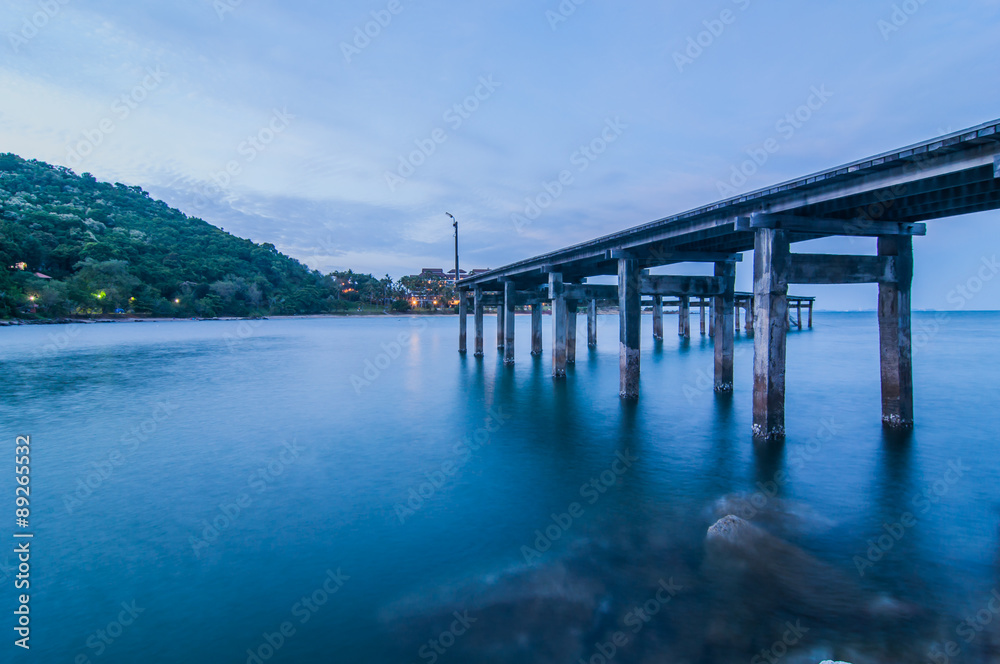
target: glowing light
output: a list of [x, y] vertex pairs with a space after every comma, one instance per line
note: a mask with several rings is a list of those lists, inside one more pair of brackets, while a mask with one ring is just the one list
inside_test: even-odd
[[174, 300], [175, 305], [180, 303], [180, 299], [178, 298]]
[[102, 290], [102, 291], [93, 294], [95, 298], [99, 300], [103, 300], [106, 296], [106, 292]]
[[36, 300], [36, 296], [32, 295], [28, 297], [29, 301], [33, 302]]

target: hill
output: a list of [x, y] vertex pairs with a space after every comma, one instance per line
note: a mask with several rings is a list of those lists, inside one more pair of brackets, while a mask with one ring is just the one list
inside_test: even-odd
[[87, 172], [79, 176], [70, 170], [10, 154], [0, 154], [0, 317], [16, 317], [114, 314], [119, 312], [171, 317], [318, 313], [348, 308], [341, 294], [347, 290], [337, 275], [324, 275], [277, 251], [270, 243], [259, 244], [232, 235], [200, 219], [188, 216], [136, 187], [100, 182]]

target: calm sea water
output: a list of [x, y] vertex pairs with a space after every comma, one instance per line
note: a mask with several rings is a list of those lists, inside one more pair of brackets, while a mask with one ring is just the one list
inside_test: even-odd
[[[738, 335], [735, 395], [721, 398], [711, 392], [712, 343], [698, 336], [682, 344], [668, 316], [666, 341], [654, 345], [648, 316], [644, 321], [640, 402], [631, 406], [618, 400], [617, 317], [600, 316], [598, 349], [587, 349], [585, 317], [581, 317], [577, 362], [564, 382], [551, 380], [547, 316], [544, 357], [531, 358], [527, 317], [518, 316], [517, 365], [506, 369], [493, 346], [493, 319], [487, 318], [485, 359], [458, 355], [456, 319], [403, 317], [16, 327], [0, 329], [1, 419], [5, 453], [0, 491], [12, 513], [14, 436], [32, 435], [31, 657], [38, 662], [248, 662], [450, 662], [600, 662], [617, 631], [627, 636], [610, 657], [615, 661], [747, 661], [763, 647], [781, 655], [782, 624], [804, 617], [809, 632], [784, 649], [823, 656], [927, 650], [952, 639], [968, 661], [982, 661], [998, 634], [989, 600], [998, 583], [998, 423], [996, 370], [1000, 363], [1000, 315], [991, 313], [916, 314], [914, 362], [917, 426], [909, 438], [886, 437], [880, 423], [877, 327], [874, 314], [817, 313], [815, 329], [791, 332], [788, 343], [787, 443], [781, 449], [755, 450], [750, 436], [752, 341]], [[716, 518], [739, 509], [788, 545], [807, 579], [783, 579], [803, 595], [775, 598], [706, 553], [705, 532]], [[22, 657], [13, 646], [12, 514], [0, 557], [5, 640], [2, 659]], [[822, 598], [844, 586], [861, 624]], [[961, 621], [977, 614], [986, 626], [967, 642]], [[883, 620], [862, 618], [864, 602], [885, 607]], [[684, 588], [652, 602], [662, 581]], [[906, 512], [916, 519], [879, 544]], [[645, 605], [658, 611], [638, 621], [629, 610]]]

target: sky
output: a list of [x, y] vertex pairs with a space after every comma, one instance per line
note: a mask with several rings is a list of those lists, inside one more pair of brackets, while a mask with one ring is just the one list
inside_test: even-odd
[[[589, 0], [512, 0], [502, 3], [448, 3], [431, 0], [300, 1], [228, 0], [117, 1], [0, 0], [0, 150], [91, 173], [100, 179], [140, 186], [177, 208], [256, 242], [270, 242], [316, 270], [357, 270], [396, 277], [454, 264], [450, 211], [460, 222], [462, 269], [495, 267], [772, 184], [1000, 117], [996, 48], [1000, 40], [1000, 0], [787, 2], [720, 0], [699, 3]], [[1000, 282], [992, 268], [1000, 247], [1000, 211], [930, 222], [927, 237], [915, 239], [915, 309], [1000, 309]], [[822, 309], [873, 309], [874, 286], [795, 286], [792, 293], [817, 295]], [[874, 253], [871, 239], [832, 239], [795, 246], [796, 251]], [[734, 177], [734, 170], [771, 137], [780, 145], [749, 178]], [[738, 289], [751, 288], [752, 255], [738, 269]], [[791, 122], [786, 118], [811, 101], [808, 120]], [[705, 273], [704, 265], [674, 271]]]

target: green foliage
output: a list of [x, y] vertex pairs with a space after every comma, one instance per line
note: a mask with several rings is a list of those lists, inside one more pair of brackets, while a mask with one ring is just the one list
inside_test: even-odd
[[[302, 314], [335, 311], [345, 295], [334, 275], [324, 276], [278, 251], [272, 244], [254, 244], [150, 198], [141, 188], [99, 182], [88, 173], [79, 176], [68, 169], [26, 160], [12, 154], [0, 154], [0, 317], [30, 315], [35, 308], [39, 316], [110, 314], [119, 311], [137, 314], [178, 317], [231, 315]], [[392, 296], [392, 282], [351, 273], [356, 297], [372, 303]], [[35, 276], [36, 271], [52, 279]]]

